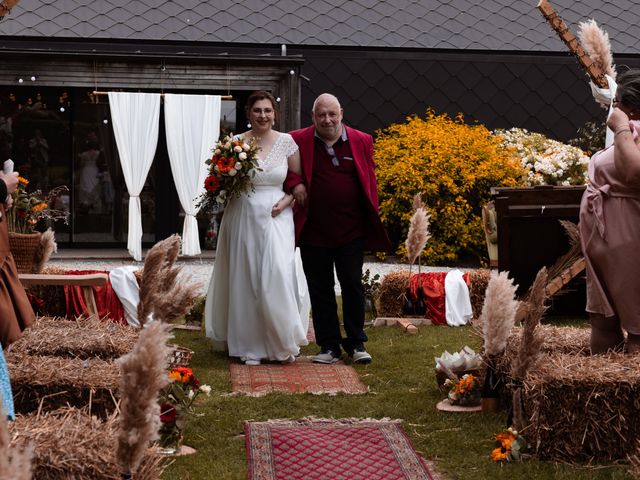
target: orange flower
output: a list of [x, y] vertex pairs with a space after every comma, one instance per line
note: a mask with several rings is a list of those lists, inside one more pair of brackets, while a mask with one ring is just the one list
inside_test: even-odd
[[29, 184], [29, 180], [26, 179], [26, 178], [18, 176], [18, 182], [25, 186]]
[[491, 456], [492, 460], [498, 462], [496, 461], [501, 461], [506, 460], [509, 453], [508, 450], [505, 449], [501, 447], [497, 447], [492, 451]]
[[515, 438], [515, 436], [511, 431], [507, 430], [499, 433], [496, 435], [496, 439], [500, 444], [502, 447], [509, 448], [511, 447], [511, 444]]
[[188, 383], [192, 380], [193, 376], [193, 372], [190, 368], [184, 367], [178, 367], [173, 369], [169, 372], [169, 376], [172, 380], [177, 381], [181, 383]]
[[47, 208], [48, 206], [49, 205], [45, 202], [44, 202], [37, 204], [32, 207], [32, 211], [35, 212], [39, 212]]
[[235, 158], [223, 157], [221, 159], [220, 157], [218, 164], [217, 164], [220, 172], [222, 173], [226, 173], [228, 172], [234, 167], [235, 163]]

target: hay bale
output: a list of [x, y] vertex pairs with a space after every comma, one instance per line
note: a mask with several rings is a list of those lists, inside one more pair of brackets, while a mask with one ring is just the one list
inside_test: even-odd
[[[66, 316], [66, 297], [64, 291], [64, 286], [58, 285], [30, 285], [26, 290], [33, 295], [42, 301], [42, 309], [34, 305], [34, 309], [38, 315], [43, 315], [55, 317], [62, 317]], [[64, 275], [67, 272], [65, 270], [57, 267], [47, 266], [42, 270], [42, 274]]]
[[487, 269], [477, 269], [469, 271], [470, 294], [470, 298], [473, 314], [473, 318], [478, 319], [480, 316], [484, 304], [485, 292], [491, 277], [491, 271]]
[[542, 459], [578, 462], [624, 460], [635, 453], [640, 435], [640, 404], [637, 399], [640, 392], [640, 356], [616, 354], [590, 356], [562, 353], [546, 354], [539, 366], [525, 378], [525, 409], [530, 424], [525, 433], [537, 456]]
[[[585, 355], [590, 355], [590, 328], [564, 327], [560, 327], [542, 324], [537, 327], [544, 340], [541, 349], [541, 354], [564, 354], [584, 356]], [[507, 345], [504, 354], [497, 358], [497, 369], [499, 373], [507, 378], [510, 378], [511, 366], [511, 359], [515, 358], [520, 347], [520, 344], [522, 331], [521, 327], [514, 327], [510, 335], [507, 340]]]
[[120, 367], [114, 363], [96, 358], [92, 359], [34, 356], [7, 352], [6, 359], [10, 374], [14, 398], [15, 411], [24, 414], [40, 410], [53, 410], [67, 405], [80, 408], [87, 407], [92, 414], [105, 418], [116, 409], [116, 398], [120, 375]]
[[[63, 409], [38, 415], [18, 415], [15, 422], [10, 423], [9, 430], [11, 437], [11, 448], [22, 448], [30, 442], [34, 447], [33, 477], [42, 480], [89, 480], [104, 479], [121, 480], [121, 473], [115, 457], [116, 435], [116, 423], [113, 416], [106, 421], [101, 421], [81, 410], [70, 408]], [[164, 467], [157, 450], [150, 447], [146, 453], [141, 465], [133, 477], [137, 480], [155, 480], [159, 479]]]
[[71, 320], [41, 317], [31, 327], [24, 332], [22, 337], [10, 346], [9, 351], [21, 355], [58, 356], [86, 359], [93, 358], [100, 358], [106, 360], [117, 358], [131, 351], [139, 336], [138, 330], [133, 327], [95, 318]]
[[376, 309], [379, 317], [401, 317], [403, 314], [404, 297], [405, 291], [408, 288], [410, 275], [408, 270], [402, 270], [391, 272], [384, 276], [379, 286], [376, 304]]

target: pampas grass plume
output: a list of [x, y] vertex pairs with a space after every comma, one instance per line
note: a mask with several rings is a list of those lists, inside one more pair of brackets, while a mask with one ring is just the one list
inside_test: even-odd
[[414, 194], [412, 205], [414, 211], [420, 208], [423, 208], [426, 212], [426, 206], [422, 199], [422, 192], [420, 192], [415, 195]]
[[410, 266], [414, 263], [416, 259], [422, 252], [430, 236], [428, 228], [429, 228], [429, 220], [430, 216], [427, 213], [425, 208], [419, 206], [415, 211], [410, 220], [410, 225], [408, 234], [405, 245]]
[[125, 472], [134, 472], [139, 465], [149, 444], [159, 438], [160, 416], [160, 407], [157, 400], [160, 389], [168, 384], [168, 376], [166, 371], [170, 349], [166, 344], [170, 337], [169, 325], [155, 321], [142, 330], [138, 341], [130, 353], [118, 359], [122, 374], [120, 385], [121, 400], [116, 453], [118, 462]]
[[480, 318], [483, 332], [485, 354], [489, 356], [500, 354], [505, 350], [508, 338], [514, 324], [516, 312], [518, 307], [518, 302], [515, 298], [516, 290], [517, 286], [513, 284], [513, 280], [508, 277], [508, 272], [500, 272], [498, 273], [493, 273], [488, 283], [485, 294], [485, 299]]
[[48, 261], [52, 253], [57, 252], [57, 244], [55, 241], [55, 235], [52, 229], [49, 228], [41, 234], [39, 243], [35, 252], [33, 270], [35, 272], [41, 272], [44, 266]]
[[519, 349], [512, 365], [512, 377], [516, 379], [523, 380], [527, 373], [536, 363], [540, 356], [541, 347], [544, 341], [542, 336], [537, 328], [543, 316], [546, 309], [545, 302], [547, 297], [545, 291], [547, 280], [547, 271], [544, 266], [539, 271], [523, 302], [522, 313], [523, 313], [522, 334]]
[[616, 79], [616, 72], [611, 51], [611, 47], [608, 33], [601, 29], [597, 24], [595, 20], [591, 19], [580, 23], [578, 29], [578, 38], [591, 58], [600, 69], [606, 74]]
[[199, 285], [180, 277], [180, 268], [174, 266], [180, 249], [181, 240], [178, 235], [173, 235], [156, 244], [148, 253], [145, 260], [140, 291], [140, 301], [137, 312], [140, 323], [144, 324], [149, 314], [153, 311], [155, 317], [159, 320], [169, 322], [189, 311], [198, 293]]

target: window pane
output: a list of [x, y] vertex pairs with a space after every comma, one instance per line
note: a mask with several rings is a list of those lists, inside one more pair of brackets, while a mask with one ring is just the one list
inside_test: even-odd
[[[32, 192], [39, 189], [45, 194], [55, 187], [62, 185], [70, 186], [71, 173], [70, 168], [70, 149], [71, 140], [69, 112], [65, 106], [70, 102], [67, 89], [45, 88], [28, 85], [14, 88], [0, 87], [0, 150], [1, 162], [11, 157], [15, 164], [15, 170], [19, 171], [21, 176], [29, 180], [28, 190]], [[56, 241], [65, 242], [69, 240], [69, 227], [60, 222], [49, 225], [39, 225], [37, 229], [42, 230], [48, 226], [52, 227], [56, 233]], [[69, 210], [69, 196], [65, 195], [57, 199], [55, 208]]]

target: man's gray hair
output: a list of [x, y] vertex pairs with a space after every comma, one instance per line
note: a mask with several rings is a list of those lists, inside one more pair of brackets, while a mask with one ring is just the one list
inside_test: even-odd
[[342, 108], [339, 101], [337, 97], [329, 93], [323, 93], [318, 96], [315, 100], [312, 106], [312, 113], [315, 112], [317, 104], [324, 101], [328, 100], [335, 101], [340, 109], [341, 108]]

